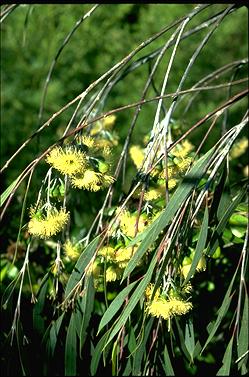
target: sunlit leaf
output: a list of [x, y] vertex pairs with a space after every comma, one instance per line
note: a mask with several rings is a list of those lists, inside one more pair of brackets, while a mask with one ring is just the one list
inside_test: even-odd
[[[248, 295], [246, 290], [245, 292], [245, 296], [243, 312], [241, 321], [241, 325], [239, 335], [237, 346], [238, 358], [239, 358], [247, 352], [249, 347], [249, 314]], [[249, 372], [248, 371], [248, 355], [247, 353], [238, 363], [238, 367], [239, 371], [241, 368], [242, 375], [244, 375]]]
[[18, 178], [11, 183], [8, 187], [0, 196], [0, 206], [2, 206], [8, 198], [14, 189], [18, 182], [20, 178], [20, 175]]
[[231, 294], [231, 293], [236, 275], [238, 270], [236, 268], [236, 270], [228, 288], [228, 289], [224, 298], [221, 306], [218, 311], [218, 316], [216, 320], [213, 324], [209, 326], [209, 335], [207, 340], [202, 349], [201, 353], [201, 355], [209, 343], [212, 339], [221, 323], [221, 322], [227, 311], [230, 305], [232, 299]]
[[232, 354], [233, 336], [232, 336], [229, 342], [227, 347], [222, 361], [223, 365], [222, 366], [219, 370], [216, 375], [219, 376], [228, 376], [230, 372], [231, 362]]
[[91, 316], [92, 312], [94, 308], [94, 301], [95, 291], [93, 281], [93, 277], [91, 273], [87, 278], [85, 282], [85, 287], [84, 294], [81, 301], [81, 305], [80, 306], [82, 311], [83, 317], [81, 325], [80, 336], [80, 345], [81, 353], [87, 334], [87, 330]]
[[[162, 213], [143, 233], [143, 239], [135, 254], [133, 255], [126, 268], [123, 275], [123, 280], [131, 273], [136, 266], [138, 262], [144, 254], [152, 244], [157, 238], [162, 230], [168, 225], [181, 205], [186, 199], [189, 195], [193, 189], [200, 180], [207, 169], [210, 157], [214, 149], [211, 149], [195, 163], [193, 167], [189, 172], [184, 178], [182, 182], [178, 187], [169, 202], [165, 209]], [[132, 244], [136, 243], [137, 241], [141, 239], [140, 235], [139, 238], [132, 241]]]
[[197, 244], [192, 263], [189, 271], [183, 284], [184, 285], [188, 282], [194, 273], [200, 259], [203, 254], [203, 251], [205, 247], [207, 238], [208, 230], [208, 209], [206, 206], [203, 219]]
[[101, 319], [98, 330], [98, 334], [100, 332], [103, 327], [111, 321], [114, 316], [118, 311], [122, 305], [125, 299], [129, 294], [130, 292], [137, 282], [136, 281], [130, 284], [121, 291], [112, 302], [106, 311]]
[[154, 256], [143, 279], [141, 281], [136, 289], [131, 296], [127, 305], [116, 322], [110, 334], [108, 339], [108, 343], [111, 341], [121, 328], [123, 326], [124, 326], [128, 318], [140, 299], [143, 294], [144, 294], [145, 290], [151, 279], [152, 274], [157, 260], [155, 255]]
[[164, 359], [162, 363], [162, 360], [161, 360], [164, 371], [166, 376], [175, 376], [175, 375], [171, 362], [168, 351], [166, 344], [165, 343], [163, 354]]
[[98, 235], [82, 252], [70, 276], [66, 286], [65, 292], [65, 296], [66, 298], [80, 280], [82, 277], [85, 271], [85, 269], [88, 265], [92, 258], [96, 250], [98, 243], [99, 239]]
[[65, 348], [65, 375], [68, 376], [75, 376], [76, 374], [77, 349], [77, 334], [75, 324], [75, 317], [74, 312], [73, 312], [70, 319], [69, 325], [67, 331], [66, 341]]

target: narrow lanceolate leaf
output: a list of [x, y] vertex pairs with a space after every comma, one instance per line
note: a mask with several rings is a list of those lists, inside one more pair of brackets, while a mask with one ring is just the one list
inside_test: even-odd
[[180, 343], [179, 345], [184, 354], [191, 364], [192, 361], [192, 358], [186, 346], [183, 332], [179, 322], [179, 320], [177, 317], [175, 320], [176, 323], [179, 336]]
[[87, 278], [85, 284], [85, 293], [82, 299], [81, 304], [81, 309], [83, 314], [83, 318], [80, 331], [80, 347], [81, 353], [87, 334], [87, 330], [91, 316], [92, 312], [94, 308], [94, 302], [95, 290], [93, 282], [93, 277], [91, 273]]
[[75, 323], [75, 318], [74, 313], [72, 313], [69, 324], [67, 332], [65, 348], [65, 376], [75, 376], [76, 374], [77, 349], [77, 335]]
[[38, 295], [36, 304], [34, 305], [33, 314], [33, 323], [34, 329], [40, 334], [38, 335], [43, 335], [45, 330], [45, 324], [43, 316], [43, 311], [48, 287], [49, 279], [49, 274], [47, 273], [42, 280]]
[[124, 302], [124, 301], [134, 286], [137, 282], [136, 280], [135, 282], [134, 282], [130, 284], [121, 291], [112, 302], [104, 314], [101, 320], [99, 325], [98, 332], [99, 333], [103, 327], [111, 321], [114, 316], [118, 311]]
[[97, 375], [96, 374], [101, 356], [102, 355], [102, 351], [105, 345], [108, 338], [108, 336], [110, 332], [110, 330], [108, 330], [101, 338], [97, 344], [93, 352], [92, 351], [92, 356], [90, 368], [91, 376]]
[[133, 363], [132, 375], [135, 376], [139, 375], [141, 372], [141, 366], [143, 358], [145, 359], [146, 355], [147, 355], [146, 346], [149, 336], [150, 336], [155, 317], [151, 317], [146, 325], [144, 330], [142, 332], [140, 337], [137, 342], [138, 345], [136, 350], [134, 351], [132, 355], [134, 360]]
[[[248, 373], [248, 366], [247, 364], [248, 356], [247, 352], [249, 347], [249, 324], [248, 326], [249, 320], [249, 315], [248, 298], [247, 291], [245, 291], [245, 296], [244, 307], [241, 321], [241, 325], [239, 335], [237, 347], [238, 357], [238, 359], [242, 357], [242, 358], [238, 363], [238, 370], [242, 369], [241, 370], [242, 375], [244, 375]], [[243, 357], [241, 356], [246, 355]]]
[[231, 294], [231, 293], [233, 286], [234, 281], [237, 274], [238, 269], [237, 268], [232, 279], [229, 286], [221, 306], [218, 311], [218, 316], [215, 322], [212, 326], [209, 331], [210, 331], [208, 338], [201, 352], [202, 355], [202, 353], [212, 339], [217, 330], [220, 325], [222, 320], [226, 313], [230, 305], [232, 299]]
[[[176, 212], [183, 203], [188, 197], [193, 189], [198, 183], [208, 168], [209, 162], [210, 157], [213, 152], [213, 148], [203, 156], [197, 161], [193, 167], [189, 172], [184, 178], [182, 182], [173, 195], [164, 211], [161, 214], [142, 234], [143, 239], [135, 254], [133, 255], [126, 268], [123, 275], [123, 280], [131, 273], [136, 266], [138, 262], [143, 256], [148, 249], [157, 238], [162, 230], [168, 225], [173, 218]], [[139, 240], [141, 240], [141, 235], [130, 243], [135, 244]]]
[[108, 344], [125, 324], [128, 318], [140, 299], [143, 294], [144, 294], [145, 290], [151, 279], [152, 274], [157, 260], [155, 254], [146, 273], [146, 274], [139, 284], [138, 286], [131, 296], [127, 305], [114, 326], [111, 332], [107, 342], [106, 345]]
[[219, 239], [226, 225], [228, 220], [242, 199], [245, 194], [246, 190], [246, 186], [243, 186], [241, 190], [229, 203], [228, 207], [224, 208], [224, 213], [217, 226], [214, 230], [212, 236], [211, 235], [210, 245], [207, 251], [208, 255], [211, 256], [213, 255], [219, 245]]
[[20, 175], [16, 180], [11, 183], [8, 187], [0, 196], [0, 208], [3, 205], [10, 195], [17, 184], [20, 178]]
[[92, 258], [96, 250], [98, 243], [99, 239], [98, 235], [85, 249], [82, 253], [77, 262], [70, 276], [66, 286], [65, 292], [65, 296], [67, 299], [67, 297], [80, 280], [82, 277], [85, 271], [85, 269], [88, 265]]
[[175, 375], [171, 362], [168, 351], [166, 344], [165, 345], [163, 353], [164, 361], [162, 363], [163, 368], [166, 376], [175, 376]]
[[229, 376], [231, 364], [232, 352], [233, 340], [233, 336], [232, 336], [229, 342], [227, 347], [222, 361], [223, 365], [222, 366], [219, 370], [216, 375], [219, 376]]
[[201, 227], [199, 236], [193, 260], [189, 271], [183, 284], [185, 285], [190, 279], [194, 273], [201, 257], [206, 244], [207, 237], [208, 231], [208, 209], [206, 206], [205, 210], [202, 225]]
[[64, 317], [65, 311], [57, 320], [52, 323], [49, 333], [49, 337], [47, 343], [47, 348], [51, 357], [53, 357], [55, 349], [57, 342], [58, 336], [60, 329]]
[[186, 324], [185, 327], [185, 345], [191, 357], [191, 361], [193, 362], [194, 357], [195, 345], [194, 330], [193, 323], [191, 319], [189, 319]]

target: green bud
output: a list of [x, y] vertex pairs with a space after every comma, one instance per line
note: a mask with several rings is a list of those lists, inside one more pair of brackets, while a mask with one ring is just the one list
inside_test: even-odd
[[192, 263], [192, 259], [191, 258], [186, 256], [187, 257], [184, 257], [182, 264], [182, 266], [190, 265]]
[[64, 196], [65, 194], [65, 185], [63, 184], [62, 183], [59, 187], [59, 191], [61, 196]]
[[109, 164], [105, 162], [101, 161], [99, 161], [98, 166], [98, 168], [99, 172], [104, 173], [106, 173], [107, 172], [109, 168]]

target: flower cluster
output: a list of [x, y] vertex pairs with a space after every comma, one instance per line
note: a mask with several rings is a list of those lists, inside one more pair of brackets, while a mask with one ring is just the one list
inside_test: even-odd
[[191, 310], [193, 306], [191, 302], [186, 301], [177, 294], [171, 294], [166, 297], [166, 295], [160, 292], [160, 288], [156, 291], [153, 300], [152, 295], [154, 288], [152, 284], [145, 290], [146, 304], [146, 309], [149, 315], [159, 318], [160, 317], [167, 320], [175, 316], [183, 315], [187, 313]]
[[121, 279], [123, 272], [132, 256], [136, 251], [138, 247], [126, 247], [121, 243], [116, 247], [110, 245], [101, 247], [99, 250], [96, 258], [89, 269], [89, 272], [93, 273], [95, 288], [101, 291], [103, 287], [104, 278], [106, 282], [112, 282]]
[[99, 148], [98, 143], [96, 144], [94, 139], [90, 136], [78, 137], [78, 143], [76, 147], [66, 146], [64, 149], [60, 147], [55, 147], [48, 155], [46, 159], [47, 162], [61, 173], [70, 177], [71, 184], [75, 188], [84, 189], [90, 191], [99, 191], [99, 190], [110, 186], [115, 180], [109, 173], [110, 167], [110, 158], [111, 152], [109, 147], [107, 146], [102, 149]]
[[65, 250], [65, 254], [69, 259], [74, 261], [74, 260], [78, 259], [79, 256], [81, 252], [81, 247], [77, 244], [72, 243], [69, 239], [67, 239], [63, 246], [64, 252]]
[[[184, 278], [186, 278], [191, 268], [192, 263], [192, 259], [191, 256], [189, 257], [184, 257], [181, 268], [181, 274], [182, 274]], [[198, 272], [205, 271], [206, 269], [206, 260], [205, 256], [202, 256], [199, 261], [197, 265], [196, 270]]]
[[47, 211], [46, 216], [40, 209], [36, 211], [32, 208], [30, 212], [30, 216], [31, 218], [28, 224], [28, 232], [32, 235], [45, 239], [57, 234], [58, 233], [63, 230], [64, 226], [66, 225], [69, 220], [69, 212], [62, 208], [58, 211], [54, 206]]
[[233, 159], [235, 159], [239, 157], [245, 153], [248, 149], [249, 142], [248, 139], [249, 138], [243, 137], [241, 139], [234, 143], [233, 147], [231, 148], [230, 157]]
[[[169, 191], [173, 190], [177, 185], [186, 172], [190, 165], [192, 161], [191, 153], [193, 149], [193, 145], [187, 140], [185, 140], [175, 146], [168, 154], [167, 173], [167, 186]], [[161, 161], [150, 173], [150, 186], [147, 190], [144, 196], [145, 200], [149, 202], [153, 201], [157, 201], [163, 198], [165, 194], [166, 180], [166, 171], [164, 161]], [[143, 168], [142, 164], [143, 164], [145, 157], [145, 149], [143, 149], [137, 145], [132, 145], [129, 151], [132, 160], [138, 170]], [[159, 158], [159, 154], [155, 157]]]
[[119, 140], [118, 136], [113, 129], [116, 119], [116, 115], [110, 115], [92, 124], [90, 130], [90, 136], [94, 137], [96, 144], [97, 147], [102, 149], [105, 148], [109, 148], [117, 146]]

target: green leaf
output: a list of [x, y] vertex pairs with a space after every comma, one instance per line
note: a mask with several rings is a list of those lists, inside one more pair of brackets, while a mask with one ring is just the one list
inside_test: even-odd
[[103, 349], [109, 336], [110, 330], [108, 330], [101, 338], [97, 344], [92, 354], [92, 358], [90, 368], [91, 376], [97, 375], [96, 374]]
[[125, 367], [124, 371], [122, 375], [124, 376], [128, 376], [132, 375], [132, 368], [131, 361], [130, 357], [128, 358], [127, 359], [127, 363]]
[[8, 187], [0, 196], [0, 206], [2, 206], [8, 198], [14, 189], [18, 182], [21, 176], [20, 176], [12, 182]]
[[50, 351], [50, 356], [52, 357], [54, 353], [57, 342], [57, 340], [60, 329], [64, 316], [65, 313], [62, 313], [60, 317], [55, 321], [51, 324], [51, 329], [50, 327], [49, 335], [47, 343], [47, 349], [51, 350]]
[[191, 319], [190, 319], [186, 322], [185, 329], [185, 344], [189, 354], [190, 354], [191, 358], [192, 363], [193, 361], [195, 347], [194, 330], [193, 323]]
[[171, 362], [168, 351], [166, 344], [165, 344], [163, 353], [164, 361], [163, 363], [161, 359], [161, 362], [166, 376], [175, 376], [175, 375]]
[[116, 376], [117, 374], [117, 357], [119, 349], [119, 343], [118, 338], [114, 343], [112, 349], [111, 362], [112, 360], [112, 376]]
[[124, 326], [128, 318], [140, 299], [143, 294], [144, 294], [145, 290], [151, 279], [152, 274], [156, 263], [157, 261], [156, 255], [154, 255], [154, 256], [146, 273], [146, 274], [139, 284], [138, 286], [131, 296], [127, 305], [114, 326], [109, 336], [108, 340], [106, 344], [107, 344], [111, 341], [121, 328], [123, 326]]
[[235, 213], [230, 217], [229, 222], [229, 224], [234, 225], [241, 226], [241, 227], [245, 226], [246, 227], [248, 222], [248, 218], [247, 217], [240, 214]]
[[[246, 290], [245, 293], [245, 298], [243, 311], [240, 330], [239, 335], [238, 342], [237, 346], [238, 358], [245, 354], [249, 347], [249, 327], [248, 329], [249, 318], [248, 295]], [[248, 355], [245, 355], [245, 357], [241, 359], [238, 363], [238, 370], [242, 369], [242, 373], [243, 375], [247, 373], [248, 373], [248, 367], [247, 365]]]
[[87, 327], [88, 327], [92, 312], [94, 308], [94, 301], [95, 291], [93, 281], [93, 277], [91, 273], [86, 279], [85, 284], [85, 292], [81, 302], [81, 308], [83, 313], [83, 317], [81, 326], [80, 335], [80, 347], [81, 353], [87, 334]]
[[65, 376], [75, 376], [76, 374], [77, 351], [77, 334], [75, 324], [75, 313], [73, 312], [71, 316], [69, 325], [67, 331], [66, 341], [65, 348]]
[[232, 336], [227, 347], [222, 361], [223, 365], [222, 366], [219, 370], [216, 375], [219, 376], [228, 376], [230, 372], [230, 370], [232, 354], [233, 336]]
[[182, 350], [186, 357], [189, 361], [190, 362], [192, 362], [192, 358], [186, 346], [183, 332], [181, 328], [179, 323], [179, 319], [177, 318], [175, 318], [175, 321], [176, 323], [179, 336], [180, 344]]
[[129, 335], [128, 344], [128, 348], [130, 353], [134, 353], [132, 352], [136, 349], [137, 345], [134, 329], [132, 326], [129, 329]]
[[195, 272], [196, 268], [204, 250], [207, 238], [208, 230], [208, 209], [206, 206], [205, 210], [202, 225], [200, 231], [199, 237], [194, 255], [193, 261], [192, 261], [190, 269], [186, 278], [184, 281], [183, 285], [187, 284], [187, 283]]
[[228, 220], [243, 197], [246, 191], [246, 186], [244, 186], [241, 190], [235, 197], [230, 200], [230, 203], [227, 208], [224, 208], [223, 216], [222, 217], [219, 222], [217, 226], [214, 230], [212, 235], [207, 253], [210, 256], [212, 256], [216, 250], [219, 245], [219, 240], [226, 225]]
[[45, 323], [42, 315], [44, 306], [45, 304], [46, 295], [48, 287], [49, 279], [49, 273], [47, 273], [42, 280], [37, 297], [37, 301], [35, 305], [34, 304], [33, 315], [33, 323], [34, 329], [40, 334], [38, 335], [43, 335], [43, 334], [45, 330]]
[[106, 324], [110, 322], [114, 316], [118, 311], [122, 305], [124, 301], [129, 294], [132, 289], [137, 282], [136, 280], [135, 282], [134, 282], [130, 284], [121, 291], [112, 302], [104, 314], [100, 322], [97, 335], [98, 334]]
[[151, 317], [142, 331], [140, 339], [137, 342], [138, 346], [136, 350], [132, 355], [134, 360], [133, 364], [132, 375], [135, 376], [139, 375], [140, 372], [141, 374], [141, 365], [143, 357], [147, 354], [146, 348], [146, 344], [151, 333], [151, 331], [154, 321], [155, 317]]
[[218, 220], [220, 220], [219, 213], [217, 209], [222, 202], [229, 200], [228, 188], [227, 183], [227, 164], [223, 162], [223, 166], [221, 167], [222, 173], [218, 179], [218, 182], [215, 187], [213, 195], [213, 198], [209, 214], [210, 222], [217, 217]]
[[232, 289], [233, 285], [238, 269], [239, 268], [237, 268], [231, 281], [225, 296], [223, 300], [222, 304], [218, 311], [218, 316], [215, 322], [210, 325], [209, 323], [208, 328], [209, 335], [207, 340], [205, 344], [202, 349], [201, 354], [207, 346], [212, 339], [217, 330], [220, 325], [222, 320], [226, 313], [230, 305], [232, 299], [231, 294]]
[[162, 230], [166, 227], [173, 218], [175, 214], [185, 200], [186, 200], [193, 189], [200, 180], [204, 173], [206, 172], [211, 154], [213, 151], [213, 147], [203, 156], [197, 161], [193, 167], [189, 172], [184, 178], [182, 182], [173, 195], [165, 209], [157, 219], [140, 235], [133, 240], [130, 245], [136, 244], [140, 240], [142, 239], [142, 241], [136, 252], [132, 257], [127, 266], [124, 272], [122, 281], [131, 273], [136, 266], [138, 262], [143, 256], [148, 249], [157, 238]]
[[78, 260], [70, 276], [66, 286], [65, 292], [65, 296], [67, 299], [67, 297], [81, 279], [85, 271], [85, 269], [91, 260], [96, 250], [98, 243], [100, 237], [98, 235], [83, 251]]
[[242, 227], [237, 227], [239, 226], [233, 227], [231, 225], [231, 230], [232, 234], [236, 237], [241, 238], [245, 235], [246, 231], [246, 228]]

